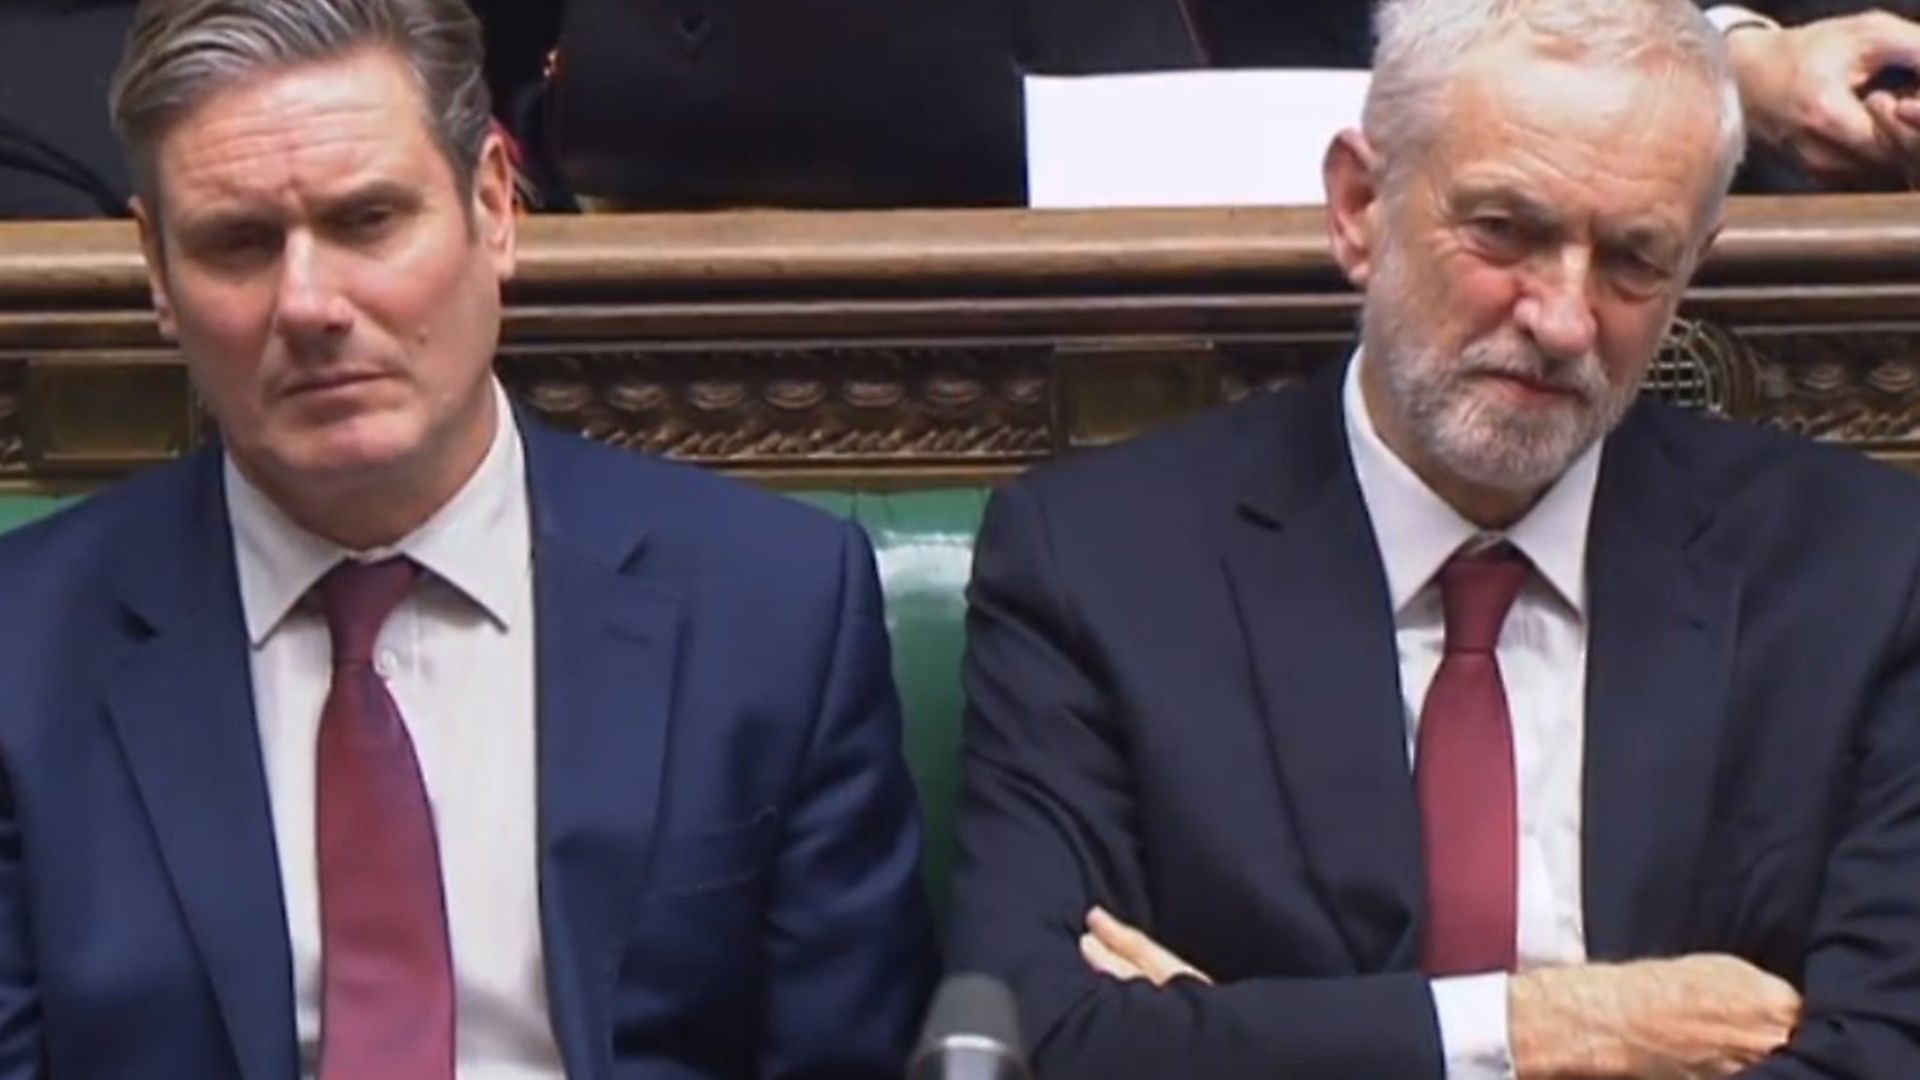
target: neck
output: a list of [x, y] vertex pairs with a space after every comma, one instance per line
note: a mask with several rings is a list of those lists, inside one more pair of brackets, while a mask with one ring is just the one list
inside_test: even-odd
[[1426, 468], [1410, 462], [1410, 467], [1446, 502], [1465, 519], [1484, 530], [1499, 531], [1509, 528], [1526, 515], [1544, 494], [1544, 489], [1520, 493], [1471, 484], [1456, 477], [1437, 466]]

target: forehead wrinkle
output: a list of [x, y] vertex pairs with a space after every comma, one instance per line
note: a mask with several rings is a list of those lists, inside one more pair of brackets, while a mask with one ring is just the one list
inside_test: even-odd
[[[1659, 87], [1671, 85], [1671, 78], [1623, 81], [1611, 93], [1604, 80], [1597, 82], [1606, 107], [1586, 111], [1557, 108], [1555, 97], [1539, 98], [1523, 92], [1527, 80], [1508, 77], [1508, 71], [1527, 67], [1523, 64], [1456, 82], [1450, 104], [1454, 117], [1479, 118], [1477, 123], [1452, 125], [1436, 161], [1439, 181], [1458, 198], [1462, 192], [1500, 192], [1551, 208], [1559, 215], [1610, 235], [1656, 236], [1666, 243], [1687, 233], [1685, 222], [1677, 219], [1665, 195], [1698, 186], [1687, 166], [1687, 153], [1659, 153], [1661, 140], [1672, 140], [1685, 125], [1675, 123], [1674, 107], [1660, 99]], [[1623, 164], [1634, 171], [1624, 177], [1619, 171]], [[1546, 65], [1534, 58], [1534, 72]]]
[[[169, 203], [238, 204], [289, 209], [319, 193], [362, 185], [371, 173], [396, 179], [405, 175], [414, 139], [431, 144], [412, 110], [411, 87], [378, 53], [266, 74], [221, 89], [186, 116], [160, 144], [159, 175], [165, 187], [176, 189]], [[384, 82], [407, 91], [399, 95], [385, 92]]]

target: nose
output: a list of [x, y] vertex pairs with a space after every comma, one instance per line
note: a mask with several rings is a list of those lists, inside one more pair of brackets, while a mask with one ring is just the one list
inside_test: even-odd
[[1544, 353], [1557, 359], [1574, 360], [1586, 355], [1594, 349], [1597, 339], [1597, 327], [1591, 295], [1592, 275], [1591, 254], [1584, 249], [1569, 246], [1551, 264], [1540, 267], [1532, 276], [1515, 308], [1515, 320]]
[[340, 290], [325, 251], [308, 232], [296, 232], [286, 237], [276, 307], [276, 329], [296, 356], [329, 347], [351, 329], [354, 317], [352, 307]]

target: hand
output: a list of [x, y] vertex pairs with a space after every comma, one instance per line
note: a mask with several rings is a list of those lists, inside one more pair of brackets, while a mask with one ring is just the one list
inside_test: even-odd
[[1884, 90], [1874, 90], [1864, 100], [1864, 105], [1879, 126], [1883, 138], [1896, 147], [1902, 182], [1909, 191], [1920, 187], [1920, 99], [1896, 95]]
[[1798, 28], [1739, 28], [1727, 36], [1750, 131], [1757, 138], [1792, 155], [1814, 179], [1831, 188], [1906, 186], [1911, 147], [1871, 111], [1858, 93], [1882, 68], [1897, 65], [1920, 68], [1920, 25], [1881, 11], [1823, 19]]
[[1211, 986], [1211, 979], [1144, 933], [1119, 920], [1098, 906], [1089, 911], [1087, 919], [1088, 932], [1080, 938], [1081, 954], [1093, 970], [1123, 981], [1147, 979], [1156, 987], [1163, 987], [1174, 978], [1183, 976], [1195, 978]]
[[1563, 1077], [1630, 1077], [1639, 1080], [1721, 1080], [1762, 1060], [1786, 1042], [1801, 1013], [1800, 996], [1790, 985], [1740, 959], [1726, 955], [1704, 954], [1625, 964], [1539, 969], [1514, 976], [1509, 984], [1509, 1031], [1515, 1072], [1519, 1080], [1551, 1080]]

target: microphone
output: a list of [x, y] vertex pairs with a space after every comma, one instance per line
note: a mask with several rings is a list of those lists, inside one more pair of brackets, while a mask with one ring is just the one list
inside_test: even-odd
[[936, 993], [908, 1071], [908, 1080], [1030, 1080], [1031, 1075], [1024, 1059], [1016, 1007], [1011, 991], [1001, 981], [982, 974], [955, 974], [944, 979]]

